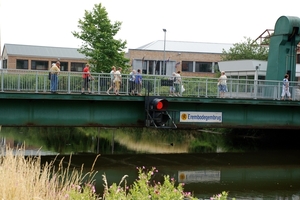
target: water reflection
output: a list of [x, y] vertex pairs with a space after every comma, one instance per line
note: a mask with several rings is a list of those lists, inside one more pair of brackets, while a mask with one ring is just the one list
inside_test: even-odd
[[44, 155], [41, 161], [45, 162], [55, 158], [49, 154], [55, 155], [59, 153], [58, 161], [72, 153], [72, 165], [77, 168], [84, 164], [86, 172], [90, 170], [97, 153], [101, 154], [96, 163], [95, 168], [98, 172], [96, 177], [97, 183], [97, 191], [103, 191], [102, 174], [106, 173], [109, 184], [118, 183], [124, 175], [129, 175], [128, 183], [132, 183], [137, 177], [136, 167], [144, 166], [150, 168], [154, 166], [158, 168], [159, 172], [154, 178], [158, 181], [163, 181], [163, 175], [169, 175], [178, 181], [186, 183], [185, 190], [194, 192], [200, 199], [207, 199], [214, 194], [224, 191], [229, 191], [230, 196], [239, 199], [300, 199], [300, 166], [298, 138], [298, 131], [266, 130], [254, 132], [243, 130], [223, 130], [222, 135], [218, 130], [202, 131], [179, 131], [148, 129], [110, 129], [88, 128], [64, 128], [60, 127], [44, 128], [12, 128], [2, 127], [0, 134], [2, 145], [7, 144], [14, 146], [26, 144], [26, 149], [32, 152], [38, 150]]
[[[300, 151], [280, 151], [276, 152], [250, 153], [229, 153], [181, 154], [150, 154], [104, 155], [99, 157], [94, 167], [98, 172], [96, 176], [97, 184], [97, 191], [103, 191], [102, 173], [107, 175], [109, 184], [115, 183], [119, 183], [124, 175], [128, 175], [128, 184], [132, 184], [137, 177], [137, 171], [136, 167], [144, 166], [148, 169], [154, 166], [159, 170], [153, 179], [158, 182], [163, 182], [163, 176], [168, 175], [178, 181], [185, 183], [185, 191], [189, 191], [194, 192], [195, 196], [202, 199], [209, 199], [209, 197], [222, 191], [229, 191], [230, 196], [239, 199], [296, 199], [300, 197], [300, 164], [299, 155]], [[73, 166], [79, 166], [84, 162], [88, 171], [92, 165], [95, 155], [76, 155], [71, 158], [74, 159]], [[45, 156], [42, 161], [51, 160], [51, 156]]]

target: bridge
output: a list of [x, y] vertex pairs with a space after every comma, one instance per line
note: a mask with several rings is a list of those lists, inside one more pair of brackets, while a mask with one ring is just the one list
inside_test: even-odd
[[59, 77], [58, 94], [50, 94], [50, 84], [47, 71], [19, 70], [0, 69], [0, 126], [66, 126], [83, 127], [87, 126], [100, 127], [151, 127], [151, 117], [149, 120], [148, 109], [149, 99], [164, 99], [168, 101], [167, 113], [170, 117], [168, 121], [157, 128], [197, 129], [202, 128], [245, 128], [262, 129], [267, 128], [300, 129], [300, 104], [298, 92], [298, 82], [290, 82], [290, 88], [292, 95], [292, 101], [280, 100], [282, 81], [227, 79], [228, 90], [225, 97], [220, 99], [217, 89], [217, 79], [205, 77], [181, 77], [185, 91], [179, 96], [169, 96], [169, 92], [174, 83], [168, 79], [171, 77], [148, 75], [143, 75], [143, 83], [142, 96], [129, 96], [129, 75], [122, 75], [122, 87], [119, 96], [106, 94], [110, 81], [109, 74], [97, 73], [92, 74], [95, 79], [91, 83], [91, 94], [81, 95], [82, 73], [72, 72], [60, 72]]

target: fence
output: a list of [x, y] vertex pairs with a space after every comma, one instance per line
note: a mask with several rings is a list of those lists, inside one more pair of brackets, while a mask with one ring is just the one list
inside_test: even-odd
[[[48, 77], [48, 71], [34, 70], [18, 70], [0, 69], [0, 92], [11, 92], [44, 93], [50, 92], [50, 81]], [[226, 98], [271, 99], [275, 100], [281, 98], [282, 85], [282, 81], [253, 80], [245, 79], [227, 79], [227, 88], [228, 90], [225, 95]], [[218, 78], [202, 77], [183, 77], [182, 75], [179, 87], [181, 89], [183, 84], [185, 91], [183, 92], [179, 91], [180, 96], [187, 97], [205, 97], [210, 98], [219, 97], [218, 87], [217, 86]], [[171, 95], [174, 88], [174, 84], [171, 77], [158, 75], [142, 75], [143, 80], [142, 85], [142, 95], [168, 96]], [[75, 94], [80, 94], [82, 87], [82, 72], [60, 72], [59, 75], [58, 93]], [[109, 73], [92, 73], [94, 80], [90, 82], [90, 86], [92, 94], [97, 95], [106, 95], [106, 92], [110, 86], [111, 81]], [[129, 95], [130, 92], [129, 75], [125, 74], [122, 74], [122, 81], [120, 91], [120, 95]], [[290, 82], [290, 90], [293, 100], [300, 100], [299, 82]]]

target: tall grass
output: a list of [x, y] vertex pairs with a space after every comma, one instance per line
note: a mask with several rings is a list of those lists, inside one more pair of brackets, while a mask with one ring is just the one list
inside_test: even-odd
[[79, 169], [70, 169], [70, 160], [65, 167], [62, 159], [55, 168], [54, 161], [48, 162], [41, 166], [41, 156], [30, 156], [26, 157], [24, 154], [25, 150], [24, 148], [18, 149], [13, 149], [6, 147], [1, 149], [0, 158], [0, 199], [5, 200], [55, 200], [64, 200], [73, 199], [71, 200], [81, 199], [88, 200], [97, 199], [94, 187], [94, 177], [96, 173], [92, 171], [83, 175], [83, 166]]

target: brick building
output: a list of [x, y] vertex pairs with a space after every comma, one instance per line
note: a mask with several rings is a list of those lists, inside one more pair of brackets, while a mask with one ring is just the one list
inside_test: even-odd
[[78, 52], [76, 48], [53, 47], [41, 46], [26, 45], [12, 44], [5, 44], [3, 49], [2, 56], [2, 68], [7, 69], [37, 70], [47, 70], [51, 67], [51, 63], [55, 63], [58, 59], [61, 64], [61, 71], [82, 71], [87, 61], [86, 56]]
[[164, 45], [164, 40], [158, 40], [140, 47], [136, 49], [129, 49], [128, 54], [128, 59], [129, 57], [131, 66], [135, 69], [142, 69], [143, 74], [166, 75], [170, 75], [176, 71], [181, 71], [181, 76], [214, 76], [214, 72], [218, 69], [218, 62], [221, 61], [221, 56], [223, 49], [228, 51], [230, 47], [233, 47], [233, 44], [219, 43], [188, 42], [176, 41], [167, 41]]
[[[234, 45], [230, 44], [210, 43], [193, 42], [167, 41], [164, 46], [164, 41], [159, 40], [134, 49], [129, 49], [125, 56], [130, 59], [130, 63], [133, 69], [142, 69], [143, 74], [164, 75], [171, 75], [172, 72], [180, 70], [183, 76], [213, 76], [216, 69], [218, 69], [218, 63], [221, 59], [222, 50], [230, 50], [228, 49]], [[49, 69], [52, 63], [59, 59], [61, 63], [61, 71], [82, 71], [83, 68], [87, 60], [84, 55], [79, 53], [76, 48], [51, 47], [43, 46], [37, 46], [13, 44], [5, 44], [2, 53], [2, 67], [9, 69], [45, 70]]]

